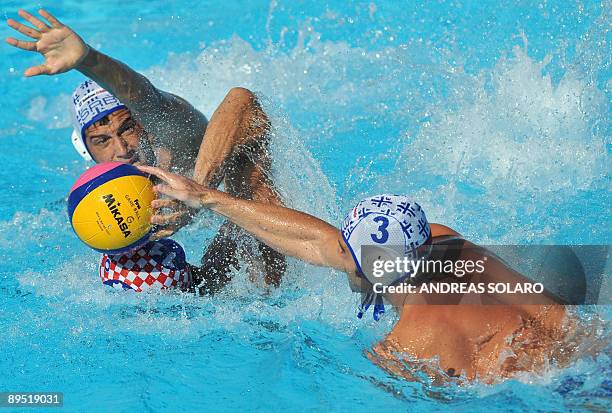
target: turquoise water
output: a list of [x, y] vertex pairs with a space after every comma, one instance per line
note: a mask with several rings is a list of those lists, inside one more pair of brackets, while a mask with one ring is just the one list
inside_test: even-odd
[[[344, 212], [363, 195], [384, 191], [404, 192], [419, 199], [431, 221], [448, 225], [481, 244], [517, 243], [610, 244], [610, 64], [610, 2], [547, 1], [487, 2], [466, 1], [406, 2], [220, 2], [123, 2], [57, 1], [48, 8], [95, 47], [145, 73], [157, 86], [183, 96], [209, 116], [231, 86], [244, 86], [258, 92], [274, 124], [274, 176], [288, 204], [339, 224]], [[583, 356], [566, 369], [518, 377], [502, 384], [438, 387], [396, 379], [370, 363], [364, 353], [390, 330], [395, 318], [390, 314], [380, 323], [354, 318], [356, 301], [341, 274], [293, 262], [281, 288], [265, 293], [240, 272], [220, 296], [204, 298], [175, 294], [123, 294], [103, 287], [97, 275], [98, 256], [75, 238], [67, 220], [64, 203], [71, 184], [86, 167], [69, 143], [69, 94], [82, 77], [76, 73], [25, 80], [20, 72], [41, 59], [5, 45], [0, 47], [0, 164], [0, 327], [0, 391], [64, 391], [66, 411], [223, 411], [384, 410], [427, 411], [603, 411], [610, 408], [612, 378], [609, 345], [596, 358]], [[194, 263], [221, 221], [204, 213], [196, 223], [176, 236]], [[15, 17], [19, 6], [33, 11], [42, 3], [7, 1], [0, 6], [3, 17]], [[597, 317], [610, 320], [609, 307], [580, 308], [585, 322]], [[609, 341], [606, 327], [596, 340]], [[10, 28], [0, 29], [5, 38]]]

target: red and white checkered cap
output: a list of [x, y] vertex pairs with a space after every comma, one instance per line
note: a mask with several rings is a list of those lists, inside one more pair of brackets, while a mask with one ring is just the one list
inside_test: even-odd
[[180, 245], [170, 239], [165, 239], [148, 243], [134, 252], [122, 255], [103, 255], [99, 272], [103, 283], [112, 286], [121, 286], [125, 289], [132, 289], [139, 292], [151, 289], [184, 288], [190, 288], [192, 281], [191, 274], [185, 260], [184, 251]]

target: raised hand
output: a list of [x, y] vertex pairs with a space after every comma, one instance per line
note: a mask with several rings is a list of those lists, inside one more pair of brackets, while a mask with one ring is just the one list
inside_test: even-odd
[[20, 40], [10, 37], [5, 40], [8, 44], [21, 49], [40, 53], [45, 59], [43, 64], [28, 68], [24, 73], [26, 77], [41, 75], [53, 75], [65, 72], [75, 68], [84, 59], [88, 52], [88, 46], [73, 30], [66, 26], [45, 10], [41, 9], [39, 13], [47, 22], [40, 19], [23, 10], [19, 10], [19, 15], [35, 27], [28, 26], [9, 18], [7, 24], [13, 29], [35, 40], [31, 41]]

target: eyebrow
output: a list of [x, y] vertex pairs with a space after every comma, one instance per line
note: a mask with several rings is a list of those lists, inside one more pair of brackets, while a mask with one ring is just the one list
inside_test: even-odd
[[[136, 122], [130, 117], [128, 117], [121, 125], [117, 130], [117, 134], [120, 135], [131, 126], [133, 126], [128, 123], [133, 122], [131, 123]], [[104, 134], [101, 134], [97, 135], [90, 135], [88, 139], [92, 140], [96, 138], [110, 138], [110, 135]]]
[[133, 126], [134, 120], [130, 117], [128, 117], [121, 125], [118, 129], [117, 132], [118, 135], [123, 135], [121, 134], [130, 127]]

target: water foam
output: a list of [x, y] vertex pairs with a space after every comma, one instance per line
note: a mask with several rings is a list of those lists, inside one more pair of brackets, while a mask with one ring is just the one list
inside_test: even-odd
[[[575, 71], [567, 71], [558, 84], [553, 83], [550, 76], [542, 73], [550, 61], [550, 55], [540, 62], [528, 56], [526, 44], [524, 48], [516, 46], [511, 57], [500, 59], [491, 71], [468, 77], [462, 76], [461, 83], [453, 86], [465, 91], [455, 110], [444, 107], [432, 108], [432, 114], [415, 136], [405, 134], [406, 143], [396, 164], [396, 172], [379, 179], [395, 191], [411, 191], [427, 205], [430, 219], [453, 226], [480, 242], [509, 243], [559, 241], [559, 227], [571, 225], [577, 233], [574, 238], [562, 242], [594, 241], [592, 232], [580, 232], [588, 218], [573, 215], [574, 223], [567, 216], [576, 206], [573, 201], [582, 193], [606, 188], [609, 161], [605, 148], [604, 136], [598, 133], [597, 126], [605, 112], [605, 94]], [[596, 205], [595, 222], [605, 219]]]

